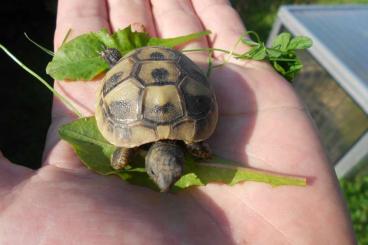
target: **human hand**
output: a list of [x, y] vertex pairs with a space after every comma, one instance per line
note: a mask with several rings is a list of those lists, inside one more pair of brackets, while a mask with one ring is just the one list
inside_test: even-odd
[[[239, 62], [231, 60], [224, 66], [214, 70], [210, 79], [214, 86], [218, 101], [220, 114], [217, 130], [210, 140], [210, 144], [215, 153], [229, 159], [245, 163], [251, 167], [288, 174], [308, 176], [309, 184], [305, 188], [290, 186], [274, 188], [265, 184], [250, 182], [229, 186], [213, 183], [203, 187], [192, 188], [176, 194], [157, 193], [145, 188], [130, 185], [114, 177], [100, 176], [86, 169], [80, 162], [69, 145], [58, 138], [57, 131], [59, 126], [76, 118], [58, 100], [54, 99], [52, 124], [48, 134], [43, 167], [36, 172], [13, 164], [2, 157], [0, 163], [0, 244], [271, 244], [350, 244], [354, 242], [351, 228], [332, 168], [328, 163], [316, 133], [305, 110], [290, 85], [267, 64], [260, 62]], [[89, 31], [97, 31], [104, 27], [114, 31], [133, 23], [142, 23], [151, 35], [166, 37], [182, 35], [207, 29], [213, 33], [208, 40], [204, 39], [189, 44], [182, 48], [195, 48], [212, 47], [231, 49], [237, 39], [245, 30], [238, 16], [226, 0], [155, 0], [147, 1], [109, 0], [88, 0], [59, 0], [55, 47], [59, 46], [70, 27], [73, 37]], [[95, 92], [99, 81], [69, 83], [57, 81], [54, 86], [59, 92], [73, 101], [84, 115], [93, 115]], [[207, 53], [190, 53], [190, 57], [198, 63], [206, 64]], [[214, 59], [220, 62], [223, 58], [220, 53], [214, 53]]]

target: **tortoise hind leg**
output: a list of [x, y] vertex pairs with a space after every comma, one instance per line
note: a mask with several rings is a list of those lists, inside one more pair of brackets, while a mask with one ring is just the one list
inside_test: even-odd
[[199, 158], [206, 159], [211, 158], [212, 152], [208, 144], [208, 143], [201, 141], [203, 142], [199, 142], [188, 144], [186, 146], [188, 151], [194, 156]]
[[129, 161], [129, 159], [133, 151], [133, 150], [129, 148], [119, 147], [114, 152], [111, 159], [111, 166], [116, 170], [124, 168], [128, 163]]

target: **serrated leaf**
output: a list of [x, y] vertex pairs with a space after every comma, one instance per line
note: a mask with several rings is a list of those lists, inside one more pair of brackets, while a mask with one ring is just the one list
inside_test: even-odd
[[170, 48], [172, 48], [176, 46], [184, 44], [193, 40], [195, 40], [207, 35], [208, 35], [212, 32], [208, 31], [204, 31], [200, 32], [194, 33], [188, 35], [171, 38], [162, 39], [153, 37], [150, 38], [147, 44], [147, 46], [162, 46]]
[[108, 69], [109, 67], [106, 61], [101, 58], [100, 53], [107, 48], [117, 48], [123, 55], [134, 49], [146, 46], [161, 46], [171, 48], [193, 40], [209, 34], [209, 31], [205, 31], [174, 38], [162, 39], [148, 36], [148, 33], [142, 32], [133, 32], [130, 26], [129, 26], [110, 35], [106, 29], [97, 32], [93, 32], [81, 35], [62, 45], [56, 53], [51, 62], [47, 65], [46, 72], [55, 79], [60, 80], [90, 80]]
[[293, 38], [292, 38], [287, 48], [289, 50], [305, 49], [310, 48], [313, 44], [312, 39], [308, 38], [310, 37], [301, 36], [297, 36]]
[[[132, 184], [143, 186], [156, 190], [158, 190], [146, 173], [144, 167], [144, 159], [139, 155], [132, 159], [131, 164], [123, 170], [119, 171], [113, 169], [110, 165], [110, 159], [111, 155], [116, 148], [105, 140], [98, 130], [94, 116], [88, 118], [83, 118], [62, 126], [59, 131], [60, 137], [70, 143], [81, 160], [88, 168], [100, 174], [105, 175], [115, 174], [124, 180]], [[187, 155], [186, 157], [185, 170], [184, 175], [174, 184], [173, 191], [182, 190], [191, 186], [200, 186], [212, 182], [224, 183], [230, 185], [245, 181], [255, 181], [267, 183], [273, 186], [286, 185], [306, 186], [306, 178], [284, 176], [257, 170], [241, 167], [235, 163], [215, 156], [211, 161], [199, 163], [193, 158]]]
[[113, 32], [112, 39], [116, 41], [117, 47], [117, 48], [122, 54], [123, 55], [129, 52], [134, 49], [146, 46], [149, 46], [148, 43], [150, 39], [148, 33], [142, 32], [133, 32], [130, 27], [125, 28], [114, 33]]
[[101, 174], [105, 175], [114, 172], [114, 170], [110, 165], [110, 157], [115, 149], [113, 145], [109, 144], [100, 133], [97, 127], [94, 117], [90, 117], [88, 118], [83, 118], [62, 126], [59, 129], [59, 133], [60, 137], [68, 142], [72, 145], [76, 152], [82, 162], [87, 163], [86, 166], [91, 169]]
[[273, 40], [272, 44], [272, 48], [277, 49], [279, 49], [281, 51], [287, 51], [287, 48], [289, 44], [291, 38], [291, 34], [287, 32], [284, 32], [280, 34]]
[[46, 66], [46, 72], [55, 79], [60, 80], [89, 80], [109, 68], [108, 64], [100, 57], [100, 52], [104, 50], [104, 43], [95, 35], [88, 33], [80, 36], [64, 44], [55, 54], [51, 62]]

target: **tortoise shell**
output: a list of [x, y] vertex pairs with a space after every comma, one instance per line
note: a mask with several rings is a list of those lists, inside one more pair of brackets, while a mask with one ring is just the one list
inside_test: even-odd
[[111, 143], [120, 147], [133, 148], [148, 143], [166, 139], [175, 140], [181, 140], [187, 143], [192, 143], [205, 140], [213, 133], [217, 123], [218, 113], [218, 108], [214, 92], [211, 86], [200, 68], [187, 57], [178, 51], [160, 47], [144, 47], [133, 51], [124, 56], [112, 69], [107, 72], [99, 91], [98, 102], [95, 115], [98, 127], [103, 136]]

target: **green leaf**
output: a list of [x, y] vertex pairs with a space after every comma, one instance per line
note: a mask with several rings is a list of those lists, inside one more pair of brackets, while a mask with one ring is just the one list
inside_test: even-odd
[[280, 51], [275, 49], [269, 48], [267, 48], [266, 51], [269, 58], [270, 59], [277, 58], [281, 56], [284, 53]]
[[98, 36], [92, 33], [88, 33], [80, 36], [62, 45], [46, 68], [46, 72], [55, 79], [60, 80], [91, 80], [97, 75], [109, 68], [108, 64], [100, 57], [100, 54], [105, 48], [103, 40], [99, 39]]
[[212, 32], [208, 31], [201, 31], [203, 32], [199, 32], [183, 36], [182, 36], [171, 38], [162, 39], [153, 37], [150, 38], [147, 44], [147, 46], [161, 46], [171, 48], [184, 44], [193, 40], [195, 40], [207, 35], [208, 35]]
[[104, 138], [100, 133], [97, 127], [94, 117], [90, 117], [88, 118], [84, 118], [74, 121], [71, 123], [64, 125], [59, 128], [59, 134], [61, 138], [69, 142], [73, 147], [82, 162], [87, 163], [86, 166], [91, 169], [99, 173], [104, 175], [109, 174], [115, 171], [110, 165], [110, 157], [114, 151], [115, 147], [107, 142]]
[[266, 49], [263, 43], [259, 44], [261, 45], [255, 47], [251, 49], [249, 53], [248, 53], [250, 58], [254, 60], [263, 60], [267, 56]]
[[272, 48], [277, 49], [279, 49], [281, 51], [287, 51], [287, 48], [289, 44], [291, 38], [291, 34], [286, 32], [284, 32], [280, 34], [273, 40], [272, 44]]
[[280, 73], [281, 75], [285, 75], [286, 73], [285, 69], [276, 61], [274, 61], [273, 64], [274, 69]]
[[293, 38], [292, 38], [287, 48], [289, 50], [305, 49], [310, 48], [313, 44], [312, 39], [308, 38], [310, 37], [301, 36], [297, 36]]
[[[148, 34], [149, 33], [141, 32], [133, 32], [130, 27], [128, 27], [122, 30], [120, 30], [112, 35], [112, 39], [116, 42], [117, 46], [116, 48], [120, 51], [123, 55], [134, 49], [142, 47], [147, 46], [148, 43], [150, 38]], [[109, 47], [108, 45], [105, 46]]]
[[164, 39], [150, 37], [146, 32], [132, 32], [130, 25], [126, 28], [118, 31], [110, 35], [105, 28], [98, 32], [93, 32], [81, 35], [62, 45], [56, 53], [51, 62], [47, 65], [46, 72], [55, 79], [60, 80], [91, 80], [99, 74], [107, 70], [109, 67], [105, 60], [101, 58], [100, 53], [107, 48], [117, 48], [121, 53], [123, 55], [134, 49], [146, 46], [162, 46], [171, 48], [209, 34], [209, 31], [205, 31], [179, 37]]
[[176, 183], [173, 190], [179, 190], [184, 189], [190, 186], [198, 186], [205, 185], [212, 182], [223, 183], [231, 186], [246, 181], [253, 181], [265, 183], [272, 185], [274, 187], [285, 185], [306, 186], [306, 179], [304, 178], [291, 177], [283, 175], [271, 173], [254, 169], [239, 166], [240, 164], [224, 159], [218, 156], [215, 156], [210, 160], [199, 163], [189, 156], [187, 156], [186, 163], [186, 170], [187, 174], [184, 174]]
[[290, 66], [287, 72], [288, 73], [296, 73], [300, 71], [303, 67], [303, 65], [299, 63], [294, 63], [294, 64]]
[[[123, 170], [118, 171], [113, 169], [110, 165], [110, 159], [111, 155], [116, 148], [106, 141], [100, 133], [97, 127], [94, 116], [88, 118], [83, 118], [62, 126], [59, 130], [60, 137], [70, 143], [81, 160], [88, 168], [100, 174], [105, 175], [115, 174], [124, 180], [132, 184], [143, 186], [156, 190], [158, 190], [145, 171], [144, 166], [144, 159], [141, 155], [137, 155], [131, 162], [129, 166]], [[224, 183], [229, 185], [233, 185], [245, 181], [255, 181], [267, 183], [273, 186], [286, 185], [306, 186], [306, 178], [285, 176], [247, 168], [241, 167], [235, 163], [216, 156], [210, 161], [199, 163], [192, 157], [188, 155], [186, 157], [185, 171], [183, 176], [174, 184], [173, 191], [177, 191], [182, 190], [191, 186], [200, 186], [212, 182]]]

